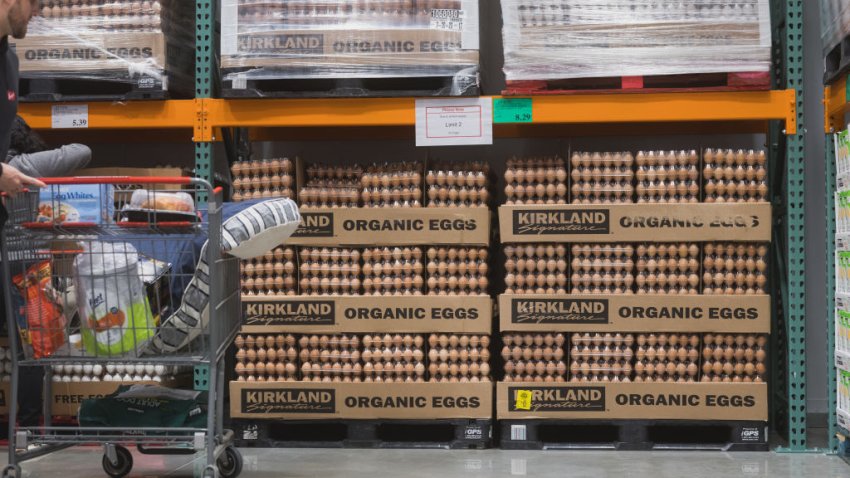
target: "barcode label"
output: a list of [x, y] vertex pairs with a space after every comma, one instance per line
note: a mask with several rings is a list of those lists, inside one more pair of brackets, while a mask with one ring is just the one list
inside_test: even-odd
[[526, 425], [511, 425], [511, 441], [527, 441], [527, 429]]
[[460, 32], [464, 32], [464, 22], [466, 15], [463, 10], [449, 9], [431, 9], [431, 21], [430, 25], [431, 29], [438, 30]]

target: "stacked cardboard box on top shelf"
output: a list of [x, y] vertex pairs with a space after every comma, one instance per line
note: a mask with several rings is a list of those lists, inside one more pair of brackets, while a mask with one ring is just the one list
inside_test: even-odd
[[[646, 0], [627, 0], [615, 2], [601, 2], [582, 0], [541, 1], [537, 0], [501, 0], [502, 9], [505, 68], [508, 85], [506, 93], [551, 90], [689, 87], [737, 87], [754, 86], [769, 90], [769, 73], [771, 61], [771, 27], [769, 0], [696, 0], [685, 2]], [[715, 79], [708, 75], [746, 73]], [[608, 77], [617, 81], [600, 81]]]
[[850, 65], [850, 54], [844, 41], [850, 32], [850, 5], [841, 0], [820, 0], [821, 36], [825, 61], [825, 83], [834, 81], [838, 75]]
[[191, 98], [194, 86], [194, 2], [173, 0], [116, 0], [108, 2], [89, 0], [47, 0], [41, 2], [41, 13], [31, 21], [26, 39], [9, 39], [20, 60], [21, 82], [20, 98], [25, 101], [162, 99], [167, 98]]
[[[767, 203], [766, 160], [762, 151], [705, 150], [701, 152], [572, 152], [568, 158], [512, 158], [505, 173], [506, 205], [499, 207], [501, 238], [505, 254], [505, 293], [499, 297], [501, 348], [504, 378], [497, 386], [497, 419], [501, 420], [503, 448], [536, 448], [549, 445], [538, 433], [541, 426], [612, 426], [622, 431], [655, 426], [706, 420], [729, 423], [732, 447], [766, 447], [768, 338], [771, 330], [768, 276], [771, 206]], [[575, 445], [582, 439], [566, 433], [561, 438]], [[638, 447], [651, 447], [645, 435]], [[632, 443], [632, 435], [618, 440]]]
[[[231, 404], [230, 417], [242, 423], [264, 424], [280, 420], [469, 420], [475, 422], [492, 420], [493, 388], [490, 345], [493, 322], [493, 302], [490, 295], [490, 209], [481, 206], [482, 194], [470, 199], [468, 192], [488, 191], [482, 166], [474, 163], [442, 163], [432, 166], [408, 162], [331, 166], [298, 161], [293, 182], [302, 211], [302, 227], [286, 244], [253, 261], [243, 262], [243, 329], [236, 342], [235, 380], [230, 382]], [[451, 176], [452, 192], [467, 191], [465, 199], [428, 198], [428, 190], [446, 185]], [[486, 434], [464, 443], [486, 443]]]
[[478, 0], [413, 0], [407, 1], [383, 0], [364, 2], [348, 0], [309, 0], [301, 2], [257, 2], [242, 0], [221, 0], [221, 65], [225, 97], [272, 97], [308, 95], [333, 96], [391, 95], [395, 96], [428, 95], [474, 95], [478, 93], [479, 43]]

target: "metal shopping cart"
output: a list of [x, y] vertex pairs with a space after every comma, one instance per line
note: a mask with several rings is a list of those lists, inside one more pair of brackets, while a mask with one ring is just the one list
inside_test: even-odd
[[[237, 477], [242, 469], [242, 456], [232, 445], [233, 431], [223, 429], [224, 354], [239, 328], [239, 260], [221, 253], [222, 226], [221, 193], [204, 180], [189, 178], [95, 178], [47, 179], [47, 188], [4, 199], [10, 218], [2, 233], [2, 263], [9, 343], [13, 351], [9, 403], [9, 463], [3, 470], [3, 477], [21, 477], [21, 462], [76, 445], [101, 444], [104, 448], [103, 469], [110, 477], [126, 477], [133, 465], [130, 445], [147, 454], [193, 454], [205, 451], [204, 477]], [[118, 425], [85, 418], [81, 410], [79, 426], [56, 426], [51, 422], [52, 387], [124, 385], [128, 381], [163, 385], [193, 382], [192, 390], [201, 390], [194, 420], [171, 417], [170, 422], [184, 425]], [[199, 312], [203, 320], [171, 329], [182, 334], [183, 344], [164, 352], [153, 345], [189, 290], [186, 285], [200, 276], [208, 287], [208, 308]], [[19, 366], [44, 367], [44, 426], [18, 427]], [[210, 200], [196, 212], [193, 199], [205, 193]], [[148, 393], [164, 389], [136, 387], [133, 393]], [[205, 250], [207, 270], [197, 266]]]

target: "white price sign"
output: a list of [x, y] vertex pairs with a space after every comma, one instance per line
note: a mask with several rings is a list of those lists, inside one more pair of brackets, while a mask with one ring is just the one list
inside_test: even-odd
[[64, 129], [85, 128], [89, 128], [89, 118], [88, 105], [54, 105], [52, 108], [52, 129]]
[[493, 123], [492, 98], [463, 98], [459, 99], [416, 99], [416, 128], [417, 146], [489, 145], [493, 143]]

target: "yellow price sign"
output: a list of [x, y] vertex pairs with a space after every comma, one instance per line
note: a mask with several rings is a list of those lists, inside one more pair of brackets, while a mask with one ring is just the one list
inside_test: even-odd
[[532, 392], [528, 390], [518, 390], [516, 393], [515, 409], [520, 410], [524, 410], [529, 411], [531, 410]]

